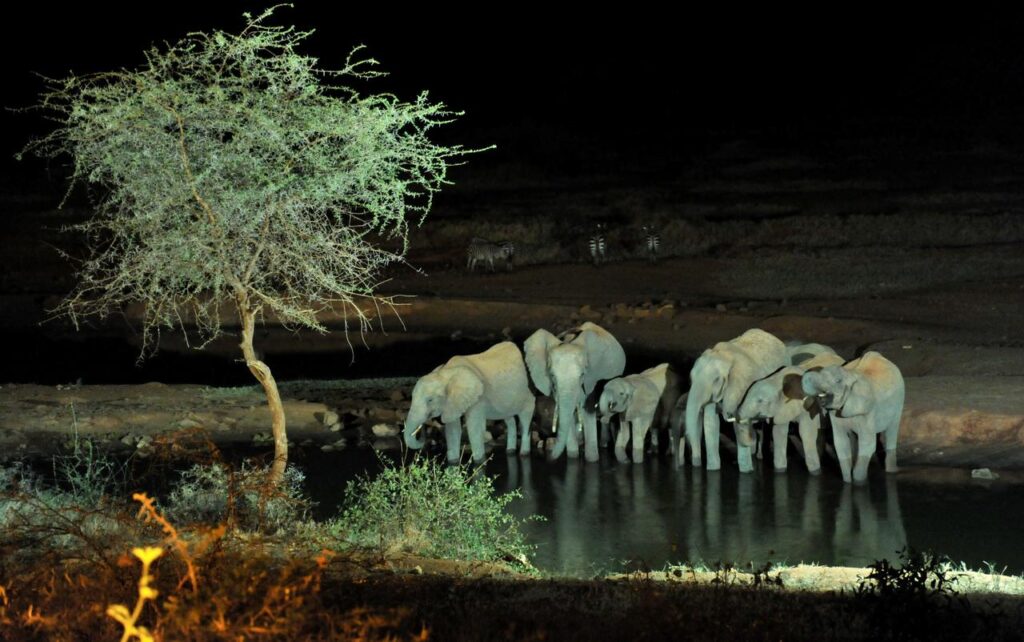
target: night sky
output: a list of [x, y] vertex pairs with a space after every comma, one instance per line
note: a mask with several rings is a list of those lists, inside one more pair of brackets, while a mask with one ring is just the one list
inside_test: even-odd
[[[373, 3], [374, 9], [343, 10], [301, 0], [296, 8], [279, 8], [276, 21], [318, 30], [306, 49], [328, 67], [338, 67], [351, 46], [362, 42], [392, 76], [366, 86], [367, 91], [391, 90], [408, 99], [422, 89], [467, 115], [445, 134], [472, 146], [498, 142], [497, 162], [531, 152], [525, 141], [553, 135], [565, 144], [605, 148], [627, 160], [631, 153], [671, 153], [694, 140], [759, 135], [785, 143], [843, 137], [987, 138], [1014, 143], [1024, 132], [1024, 26], [1020, 11], [923, 12], [865, 9], [863, 2], [827, 12], [748, 10], [741, 7], [695, 11], [673, 18], [652, 10], [554, 12], [542, 5], [510, 4], [475, 13], [442, 9], [408, 11]], [[58, 8], [42, 3], [31, 4], [0, 41], [7, 64], [5, 106], [30, 104], [41, 84], [30, 72], [56, 75], [138, 65], [143, 48], [165, 39], [175, 40], [189, 30], [241, 29], [243, 11], [259, 12], [264, 2], [182, 2], [157, 10], [143, 3], [128, 11], [112, 3], [85, 3]], [[3, 113], [4, 174], [26, 172], [9, 159], [29, 135], [45, 127], [33, 117]]]

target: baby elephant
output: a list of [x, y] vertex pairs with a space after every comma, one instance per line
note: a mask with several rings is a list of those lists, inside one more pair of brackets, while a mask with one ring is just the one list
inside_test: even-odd
[[850, 433], [856, 434], [858, 449], [856, 463], [852, 471], [852, 480], [859, 483], [866, 481], [868, 464], [877, 446], [876, 435], [881, 433], [886, 452], [885, 468], [888, 473], [898, 471], [896, 454], [898, 435], [905, 394], [904, 380], [897, 366], [877, 352], [869, 351], [859, 358], [841, 366], [829, 366], [818, 371], [805, 373], [802, 378], [802, 388], [805, 394], [817, 397], [821, 406], [830, 413], [834, 442], [844, 481], [851, 481], [852, 454]]
[[640, 373], [613, 379], [607, 382], [599, 400], [599, 409], [603, 425], [607, 424], [613, 414], [621, 414], [621, 423], [615, 444], [615, 455], [620, 462], [627, 461], [625, 449], [627, 441], [632, 437], [632, 462], [637, 463], [643, 462], [645, 437], [658, 415], [658, 421], [651, 439], [658, 445], [654, 435], [661, 424], [668, 421], [672, 405], [679, 393], [678, 377], [666, 362]]
[[784, 472], [787, 467], [787, 440], [790, 422], [797, 422], [808, 471], [813, 474], [820, 474], [820, 462], [817, 446], [817, 437], [821, 421], [817, 398], [805, 396], [802, 386], [802, 378], [806, 372], [819, 370], [828, 366], [841, 366], [845, 360], [829, 350], [807, 360], [796, 366], [787, 366], [756, 382], [749, 388], [737, 412], [736, 430], [738, 438], [751, 442], [753, 422], [764, 419], [772, 420], [773, 457], [775, 472]]

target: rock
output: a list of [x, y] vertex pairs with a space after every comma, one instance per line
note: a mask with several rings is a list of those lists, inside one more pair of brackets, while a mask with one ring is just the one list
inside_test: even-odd
[[727, 307], [725, 304], [721, 303], [715, 306], [715, 310], [719, 312], [725, 312], [727, 311]]
[[399, 389], [393, 389], [389, 394], [389, 399], [393, 402], [398, 402], [404, 400], [405, 396], [403, 391]]
[[346, 447], [347, 443], [346, 439], [341, 438], [336, 441], [330, 444], [326, 444], [320, 447], [323, 452], [330, 452], [342, 449]]
[[139, 438], [135, 434], [129, 433], [121, 438], [120, 441], [123, 445], [134, 446]]
[[502, 328], [501, 333], [502, 337], [506, 340], [512, 340], [512, 330], [510, 326], [506, 326]]
[[388, 438], [397, 436], [399, 432], [399, 428], [383, 423], [379, 423], [372, 426], [371, 431], [375, 437], [382, 438]]
[[332, 432], [340, 432], [343, 428], [343, 423], [342, 425], [341, 421], [330, 426], [329, 429]]
[[377, 421], [386, 423], [391, 422], [399, 422], [403, 417], [395, 410], [391, 408], [376, 408], [371, 411], [370, 415]]
[[672, 303], [667, 303], [662, 305], [657, 308], [655, 312], [655, 316], [659, 318], [673, 318], [675, 315], [675, 307]]
[[991, 480], [995, 480], [999, 478], [999, 474], [995, 473], [988, 468], [980, 468], [971, 470], [971, 479]]
[[402, 445], [400, 440], [391, 436], [390, 438], [381, 438], [373, 440], [371, 445], [374, 450], [382, 451], [400, 449]]
[[340, 418], [337, 412], [331, 411], [327, 411], [323, 413], [314, 413], [314, 416], [318, 418], [324, 426], [329, 427], [333, 426], [335, 424], [340, 422]]
[[461, 330], [455, 330], [455, 331], [451, 333], [450, 338], [452, 341], [456, 341], [462, 339], [463, 335], [463, 331]]

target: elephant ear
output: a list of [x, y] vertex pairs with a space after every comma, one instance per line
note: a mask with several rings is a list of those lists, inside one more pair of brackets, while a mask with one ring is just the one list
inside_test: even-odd
[[867, 414], [871, 409], [873, 405], [873, 397], [870, 385], [858, 379], [850, 387], [844, 404], [841, 410], [841, 417], [853, 417]]
[[524, 342], [524, 357], [531, 379], [538, 390], [545, 396], [551, 396], [551, 382], [548, 374], [547, 365], [549, 351], [560, 343], [556, 337], [545, 329], [539, 329]]
[[581, 326], [582, 331], [572, 343], [582, 343], [585, 347], [588, 363], [583, 375], [583, 386], [585, 394], [590, 395], [599, 381], [621, 376], [625, 369], [625, 353], [620, 343], [607, 331], [593, 323], [587, 322]]
[[467, 412], [470, 407], [478, 401], [483, 393], [483, 385], [478, 375], [468, 367], [460, 366], [452, 369], [446, 387], [445, 393], [446, 399], [442, 410], [441, 419], [443, 423], [451, 423], [456, 421]]

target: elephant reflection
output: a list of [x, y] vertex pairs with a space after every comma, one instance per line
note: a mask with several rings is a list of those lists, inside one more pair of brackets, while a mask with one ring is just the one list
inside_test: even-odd
[[833, 559], [836, 564], [850, 566], [865, 566], [879, 559], [893, 559], [899, 551], [907, 546], [907, 537], [900, 508], [897, 479], [886, 476], [884, 502], [873, 501], [869, 488], [860, 486], [856, 487], [846, 484], [842, 489], [835, 518], [835, 528], [833, 536]]
[[734, 476], [717, 471], [691, 469], [678, 475], [685, 508], [677, 513], [673, 525], [678, 537], [679, 549], [674, 561], [713, 563], [721, 559], [744, 565], [748, 563], [815, 561], [843, 565], [864, 565], [876, 559], [891, 556], [907, 544], [895, 480], [887, 480], [885, 500], [873, 502], [866, 489], [845, 485], [838, 494], [828, 477], [777, 475], [769, 479], [746, 475]]

